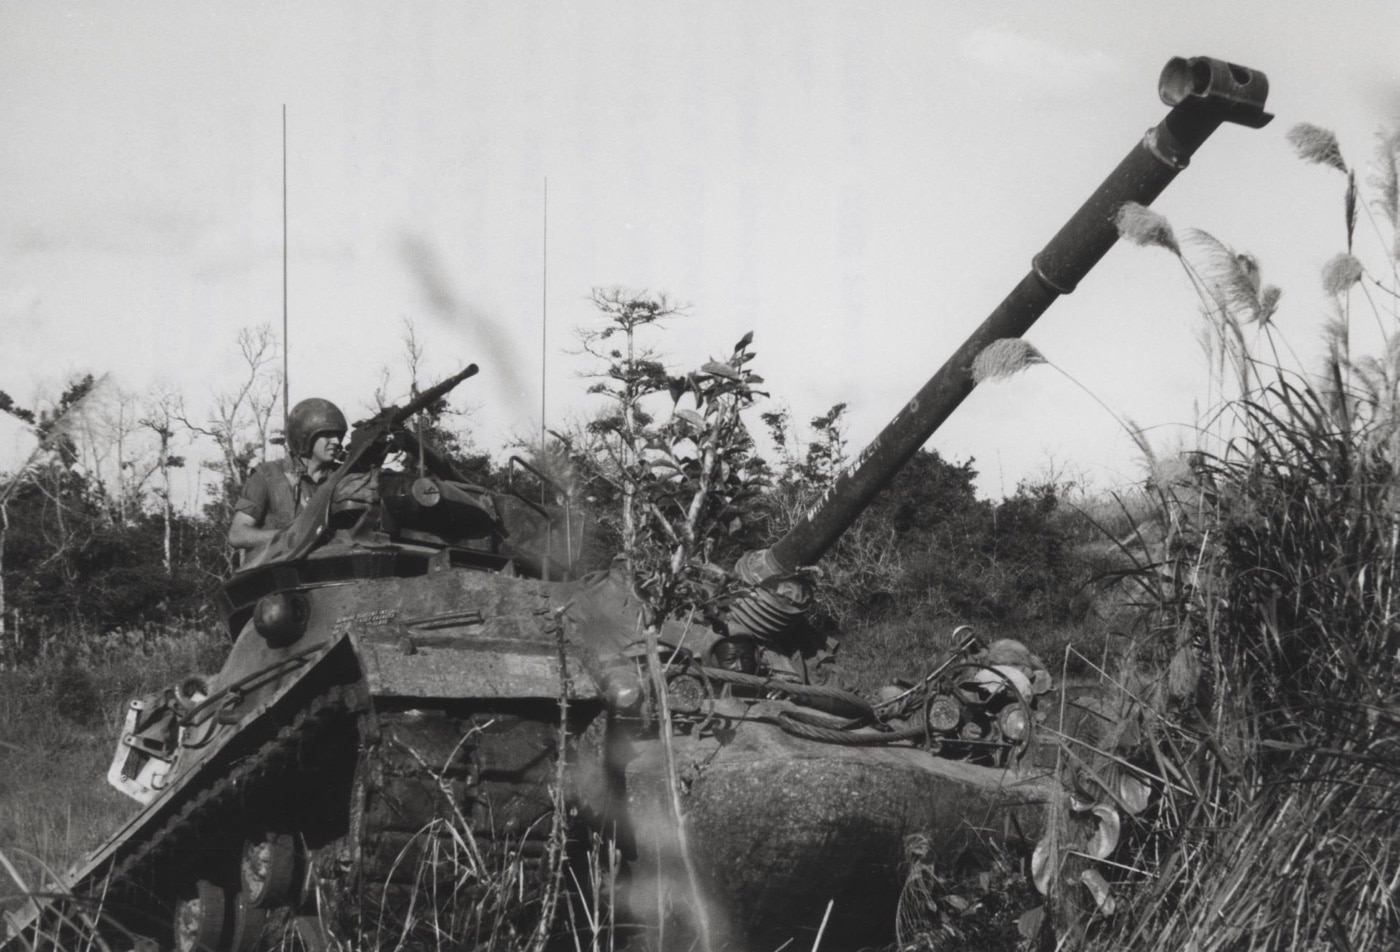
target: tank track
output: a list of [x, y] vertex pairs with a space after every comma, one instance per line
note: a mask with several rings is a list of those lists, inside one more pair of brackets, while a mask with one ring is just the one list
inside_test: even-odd
[[163, 823], [147, 838], [115, 863], [103, 879], [121, 882], [139, 878], [144, 870], [165, 854], [177, 852], [184, 842], [204, 829], [216, 812], [240, 799], [245, 790], [275, 769], [286, 764], [324, 728], [347, 715], [367, 709], [367, 695], [353, 687], [336, 686], [307, 701], [290, 722], [277, 730], [274, 736], [252, 751], [234, 758], [226, 774], [209, 783]]
[[[122, 927], [164, 939], [172, 894], [198, 878], [236, 879], [236, 857], [244, 834], [257, 828], [295, 833], [308, 850], [312, 889], [292, 915], [319, 910], [320, 920], [339, 936], [392, 937], [396, 944], [440, 943], [444, 933], [467, 945], [521, 933], [535, 924], [551, 837], [556, 831], [554, 788], [559, 748], [559, 718], [553, 704], [434, 703], [409, 709], [425, 699], [369, 698], [362, 685], [338, 685], [300, 702], [297, 714], [279, 727], [264, 727], [265, 739], [225, 758], [225, 769], [138, 842], [75, 887], [75, 895], [105, 903]], [[256, 940], [243, 940], [240, 952], [255, 948]]]
[[[115, 849], [112, 856], [70, 885], [71, 900], [57, 898], [18, 934], [19, 946], [9, 942], [4, 948], [68, 948], [91, 943], [93, 928], [107, 941], [135, 934], [154, 938], [159, 947], [171, 941], [172, 898], [204, 874], [203, 863], [220, 846], [232, 849], [237, 825], [226, 822], [230, 816], [242, 816], [250, 791], [296, 762], [334, 725], [354, 724], [369, 707], [369, 698], [362, 685], [338, 683], [317, 693], [294, 691], [289, 700], [295, 713], [289, 718], [268, 720], [230, 740], [229, 746], [214, 756], [215, 766], [188, 789], [174, 793], [178, 805], [162, 820], [138, 829]], [[101, 910], [96, 919], [88, 913]]]

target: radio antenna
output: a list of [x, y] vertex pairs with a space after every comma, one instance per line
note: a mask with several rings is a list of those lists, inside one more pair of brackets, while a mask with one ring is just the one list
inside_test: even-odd
[[547, 271], [548, 181], [546, 176], [544, 182], [543, 205], [542, 272], [542, 315], [541, 338], [541, 405], [540, 414], [541, 461], [543, 465], [546, 443], [547, 349]]
[[282, 107], [282, 292], [283, 314], [282, 328], [284, 421], [283, 436], [285, 446], [290, 412], [289, 393], [288, 318], [288, 257], [287, 226], [287, 126], [286, 107], [285, 102]]

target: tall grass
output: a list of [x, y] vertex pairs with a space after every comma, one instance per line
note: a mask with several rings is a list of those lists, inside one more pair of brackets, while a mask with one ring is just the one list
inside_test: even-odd
[[[1397, 452], [1400, 362], [1394, 258], [1398, 210], [1393, 187], [1400, 140], [1383, 138], [1377, 204], [1359, 204], [1355, 180], [1330, 132], [1306, 126], [1290, 137], [1302, 157], [1345, 174], [1346, 256], [1326, 268], [1323, 282], [1335, 305], [1326, 328], [1327, 351], [1319, 369], [1283, 365], [1270, 319], [1279, 296], [1259, 283], [1257, 263], [1207, 236], [1197, 239], [1206, 265], [1184, 264], [1201, 294], [1217, 368], [1215, 391], [1228, 397], [1204, 429], [1217, 441], [1188, 456], [1177, 477], [1152, 486], [1165, 532], [1139, 581], [1156, 598], [1137, 670], [1117, 678], [1123, 714], [1139, 740], [1118, 750], [1155, 789], [1154, 803], [1127, 830], [1128, 851], [1118, 856], [1117, 911], [1092, 922], [1084, 942], [1087, 949], [1382, 951], [1400, 943], [1400, 628], [1396, 597], [1400, 582], [1400, 456]], [[1351, 351], [1352, 296], [1360, 290], [1384, 336], [1378, 356], [1358, 359]], [[1366, 210], [1384, 247], [1385, 267], [1375, 276], [1353, 254], [1358, 209]]]
[[0, 672], [0, 848], [29, 883], [43, 882], [47, 870], [65, 870], [137, 811], [137, 804], [109, 787], [105, 780], [129, 699], [161, 688], [190, 673], [216, 671], [227, 646], [226, 635], [170, 628], [100, 634], [71, 633], [31, 663]]

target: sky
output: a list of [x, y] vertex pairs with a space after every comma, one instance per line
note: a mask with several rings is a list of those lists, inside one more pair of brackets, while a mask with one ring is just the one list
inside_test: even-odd
[[[1021, 278], [1035, 253], [1162, 115], [1156, 77], [1171, 56], [1211, 55], [1266, 72], [1275, 123], [1260, 131], [1224, 126], [1155, 205], [1181, 231], [1195, 226], [1260, 259], [1266, 280], [1285, 289], [1275, 325], [1306, 356], [1328, 307], [1316, 275], [1343, 245], [1340, 174], [1298, 161], [1284, 136], [1299, 121], [1334, 129], [1347, 161], [1364, 171], [1379, 127], [1400, 121], [1400, 4], [1367, 0], [1149, 4], [1116, 2], [358, 3], [8, 2], [0, 10], [0, 385], [23, 406], [52, 400], [71, 376], [91, 371], [137, 399], [154, 388], [179, 390], [196, 419], [243, 378], [237, 333], [267, 323], [280, 336], [283, 313], [283, 109], [286, 117], [288, 367], [292, 400], [322, 395], [363, 417], [386, 365], [402, 376], [404, 321], [412, 321], [425, 348], [423, 378], [444, 377], [471, 361], [482, 371], [458, 390], [481, 447], [494, 450], [547, 424], [559, 430], [593, 413], [575, 330], [598, 323], [588, 295], [595, 286], [662, 292], [688, 309], [652, 341], [678, 370], [697, 367], [750, 332], [772, 400], [802, 423], [845, 401], [852, 450], [870, 440]], [[1050, 471], [1105, 489], [1141, 477], [1141, 458], [1116, 417], [1133, 420], [1165, 448], [1186, 438], [1208, 395], [1195, 298], [1180, 269], [1164, 252], [1119, 244], [1073, 294], [1057, 303], [1027, 336], [1052, 364], [978, 389], [928, 445], [979, 470], [979, 488], [994, 499]], [[0, 471], [27, 455], [33, 437], [10, 420], [0, 421]], [[189, 468], [183, 498], [194, 501], [200, 472]]]

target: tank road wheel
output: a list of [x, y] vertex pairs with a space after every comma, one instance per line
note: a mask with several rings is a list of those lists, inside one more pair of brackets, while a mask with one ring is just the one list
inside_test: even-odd
[[267, 909], [294, 904], [297, 899], [298, 873], [302, 865], [294, 836], [286, 833], [267, 833], [249, 839], [244, 843], [240, 871], [243, 896], [248, 905], [261, 909]]
[[178, 901], [175, 906], [173, 938], [173, 952], [252, 952], [256, 949], [266, 921], [266, 911], [250, 903], [246, 896], [209, 880], [201, 879], [196, 884], [194, 892]]
[[176, 902], [174, 918], [174, 952], [230, 952], [235, 930], [236, 898], [223, 887], [202, 878], [197, 883], [193, 894]]
[[256, 952], [267, 918], [266, 910], [252, 904], [245, 894], [239, 894], [236, 899], [233, 934], [230, 941], [230, 952]]

